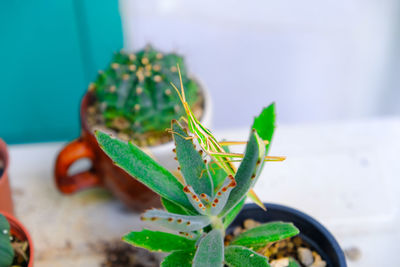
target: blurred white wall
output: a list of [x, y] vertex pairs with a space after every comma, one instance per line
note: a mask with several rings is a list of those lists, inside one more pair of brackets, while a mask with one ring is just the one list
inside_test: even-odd
[[293, 1], [249, 0], [245, 1], [227, 0], [205, 0], [201, 1], [187, 0], [120, 0], [124, 28], [125, 48], [129, 50], [138, 49], [149, 43], [165, 51], [174, 50], [186, 56], [191, 72], [196, 74], [210, 90], [214, 102], [215, 126], [220, 127], [249, 125], [253, 116], [272, 101], [277, 101], [279, 122], [310, 122], [326, 120], [354, 119], [399, 111], [396, 99], [400, 97], [395, 85], [400, 86], [399, 77], [393, 69], [400, 70], [399, 62], [400, 58], [395, 45], [400, 21], [398, 17], [400, 0], [337, 0], [321, 1], [315, 0]]

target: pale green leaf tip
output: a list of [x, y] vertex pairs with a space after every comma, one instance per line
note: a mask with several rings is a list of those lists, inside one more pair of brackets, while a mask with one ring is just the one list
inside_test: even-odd
[[109, 135], [105, 133], [100, 130], [95, 130], [94, 133], [96, 140], [98, 143], [101, 149], [102, 148], [103, 150], [103, 146], [100, 141], [100, 140], [102, 137], [106, 137], [111, 138], [111, 136], [109, 136]]
[[134, 245], [129, 239], [127, 236], [123, 236], [121, 239], [122, 241], [126, 243], [134, 246]]
[[97, 139], [102, 133], [103, 135], [103, 132], [99, 130], [95, 129], [97, 130], [94, 130], [94, 134]]

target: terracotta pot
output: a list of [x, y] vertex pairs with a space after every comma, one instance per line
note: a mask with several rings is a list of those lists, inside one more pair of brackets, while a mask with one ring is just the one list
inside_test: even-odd
[[[81, 131], [81, 137], [65, 146], [59, 154], [56, 161], [55, 170], [55, 181], [58, 188], [63, 194], [71, 194], [86, 189], [99, 186], [107, 188], [118, 198], [129, 207], [136, 211], [141, 211], [153, 207], [158, 207], [161, 205], [159, 197], [144, 185], [134, 179], [122, 169], [114, 165], [110, 158], [102, 151], [97, 142], [87, 123], [87, 109], [95, 100], [95, 96], [88, 91], [83, 98], [80, 109]], [[169, 169], [176, 168], [176, 163], [173, 159], [174, 155], [172, 151], [173, 145], [173, 141], [153, 147], [148, 147], [149, 152], [165, 167]], [[90, 170], [73, 175], [68, 174], [69, 167], [75, 162], [83, 158], [87, 158], [91, 160], [92, 166]], [[202, 121], [206, 120], [206, 125], [209, 124], [211, 116], [211, 106], [209, 96], [204, 91], [204, 98], [205, 106]]]
[[9, 160], [7, 148], [6, 144], [1, 138], [0, 140], [0, 160], [3, 161], [4, 165], [3, 173], [0, 176], [0, 212], [4, 211], [10, 214], [13, 214], [13, 204], [11, 195], [11, 191], [9, 182], [8, 173], [8, 168]]
[[34, 247], [31, 236], [22, 223], [18, 221], [15, 217], [8, 213], [4, 212], [0, 212], [2, 214], [5, 216], [10, 225], [10, 230], [11, 234], [19, 239], [19, 240], [24, 241], [28, 241], [29, 247], [29, 260], [28, 267], [33, 267], [34, 257]]

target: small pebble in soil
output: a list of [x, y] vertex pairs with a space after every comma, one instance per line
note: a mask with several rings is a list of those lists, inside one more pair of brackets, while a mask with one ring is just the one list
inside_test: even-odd
[[235, 236], [239, 235], [242, 231], [242, 228], [238, 226], [238, 227], [235, 228], [233, 232], [234, 237]]
[[326, 262], [322, 260], [321, 256], [317, 253], [314, 250], [312, 253], [314, 260], [313, 264], [308, 267], [324, 267], [326, 266]]
[[255, 221], [251, 219], [246, 219], [243, 224], [244, 228], [247, 230], [248, 230], [260, 225], [260, 223]]
[[301, 247], [297, 249], [298, 257], [301, 263], [306, 266], [311, 266], [309, 265], [313, 264], [314, 260], [311, 249]]
[[289, 258], [282, 258], [280, 259], [274, 260], [270, 262], [271, 267], [287, 267], [289, 264]]
[[112, 127], [116, 129], [117, 130], [121, 131], [129, 128], [130, 126], [130, 122], [126, 119], [122, 117], [116, 117], [112, 122]]
[[344, 250], [344, 252], [347, 258], [352, 261], [356, 261], [360, 259], [361, 257], [361, 252], [359, 248], [354, 246], [355, 247], [350, 247]]

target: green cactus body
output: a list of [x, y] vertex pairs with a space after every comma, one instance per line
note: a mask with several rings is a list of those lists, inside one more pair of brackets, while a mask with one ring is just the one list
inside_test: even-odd
[[165, 131], [170, 125], [171, 120], [179, 118], [185, 114], [178, 96], [171, 87], [171, 83], [179, 84], [179, 77], [177, 69], [178, 63], [181, 69], [184, 86], [189, 105], [196, 107], [201, 105], [202, 100], [199, 93], [199, 85], [188, 76], [186, 67], [182, 57], [174, 53], [164, 54], [154, 49], [150, 45], [146, 48], [134, 54], [119, 52], [115, 54], [111, 64], [106, 70], [99, 72], [98, 79], [88, 88], [94, 91], [97, 102], [97, 110], [101, 114], [106, 127], [124, 134], [140, 146], [153, 145], [160, 136], [168, 136]]
[[164, 267], [177, 266], [216, 267], [226, 265], [232, 267], [253, 266], [266, 267], [270, 266], [268, 258], [256, 252], [260, 248], [264, 247], [270, 243], [296, 235], [300, 232], [292, 223], [276, 222], [263, 224], [239, 234], [228, 245], [224, 244], [225, 229], [236, 216], [249, 190], [254, 186], [263, 167], [267, 148], [262, 136], [267, 136], [270, 141], [274, 127], [264, 128], [268, 125], [274, 125], [274, 114], [264, 112], [258, 118], [250, 133], [243, 159], [235, 175], [225, 175], [221, 183], [221, 168], [218, 174], [212, 168], [215, 161], [203, 151], [198, 151], [187, 130], [182, 127], [177, 121], [173, 121], [171, 127], [176, 147], [174, 151], [183, 177], [179, 180], [171, 173], [157, 163], [132, 143], [127, 144], [102, 132], [96, 132], [96, 137], [103, 150], [120, 167], [161, 196], [165, 210], [152, 209], [142, 214], [142, 219], [161, 229], [167, 228], [169, 232], [162, 232], [146, 230], [131, 233], [125, 236], [123, 240], [133, 245], [155, 251], [170, 253], [160, 265]]
[[10, 230], [10, 226], [6, 218], [1, 214], [0, 215], [0, 267], [7, 267], [11, 266], [12, 263], [14, 258], [14, 251], [11, 245], [11, 243], [10, 236], [11, 238]]

